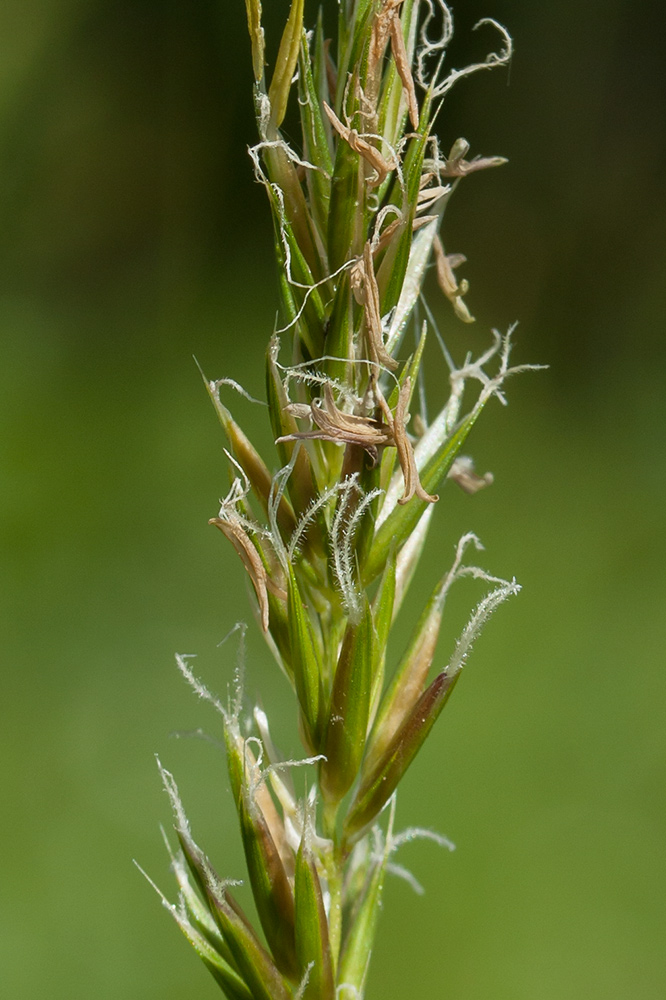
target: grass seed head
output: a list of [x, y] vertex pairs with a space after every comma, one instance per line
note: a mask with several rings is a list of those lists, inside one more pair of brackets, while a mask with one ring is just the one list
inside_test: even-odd
[[[475, 473], [472, 459], [459, 454], [484, 406], [495, 396], [503, 403], [507, 376], [530, 366], [509, 366], [510, 336], [495, 335], [490, 348], [455, 364], [422, 292], [425, 277], [432, 264], [452, 322], [473, 322], [464, 298], [469, 284], [454, 273], [466, 258], [445, 252], [442, 235], [449, 198], [467, 176], [506, 162], [499, 156], [468, 158], [469, 144], [460, 138], [443, 157], [435, 131], [445, 95], [460, 78], [510, 62], [512, 40], [501, 26], [488, 18], [476, 26], [494, 30], [501, 44], [482, 61], [444, 75], [444, 57], [453, 33], [453, 19], [444, 0], [339, 0], [338, 38], [326, 39], [321, 15], [312, 33], [304, 31], [304, 0], [291, 0], [273, 67], [267, 67], [261, 0], [246, 0], [259, 141], [250, 151], [256, 179], [264, 186], [275, 226], [280, 318], [266, 354], [267, 406], [277, 453], [262, 457], [219, 397], [223, 385], [245, 393], [231, 377], [205, 383], [228, 441], [232, 487], [212, 520], [239, 556], [254, 590], [260, 626], [294, 694], [295, 721], [307, 755], [301, 760], [283, 759], [273, 743], [266, 714], [259, 705], [245, 720], [242, 664], [227, 709], [194, 675], [185, 656], [179, 659], [180, 670], [199, 696], [215, 705], [224, 730], [229, 776], [263, 940], [193, 837], [172, 775], [160, 768], [175, 814], [180, 853], [171, 857], [182, 903], [169, 909], [227, 997], [236, 1000], [363, 1000], [385, 876], [390, 871], [419, 886], [405, 869], [389, 860], [398, 845], [419, 834], [449, 846], [443, 838], [415, 828], [394, 836], [395, 792], [451, 695], [477, 635], [495, 608], [520, 588], [461, 562], [475, 535], [461, 538], [453, 565], [438, 584], [392, 677], [384, 679], [392, 627], [426, 544], [439, 491], [450, 477], [471, 495], [493, 480]], [[483, 580], [492, 589], [476, 606], [446, 665], [436, 662], [447, 590], [462, 575]], [[423, 359], [438, 344], [449, 372], [445, 398], [427, 401]], [[300, 140], [295, 135], [291, 112], [300, 116]], [[410, 355], [409, 327], [418, 346]]]

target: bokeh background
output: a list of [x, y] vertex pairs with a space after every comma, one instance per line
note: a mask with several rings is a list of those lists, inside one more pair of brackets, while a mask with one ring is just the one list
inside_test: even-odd
[[[176, 1000], [219, 993], [132, 864], [135, 856], [165, 888], [170, 882], [158, 827], [170, 818], [153, 759], [155, 751], [176, 773], [198, 837], [226, 875], [244, 871], [221, 753], [216, 745], [169, 734], [217, 727], [211, 712], [188, 693], [173, 667], [173, 652], [199, 653], [199, 670], [223, 691], [235, 665], [235, 645], [216, 645], [248, 610], [241, 564], [206, 523], [226, 485], [221, 435], [192, 359], [194, 354], [210, 377], [235, 377], [256, 395], [262, 393], [262, 356], [277, 302], [268, 211], [244, 150], [253, 139], [248, 49], [242, 0], [4, 0], [0, 14], [0, 417], [2, 600], [0, 984], [12, 1000]], [[485, 52], [488, 35], [469, 33], [478, 16], [492, 15], [510, 27], [517, 44], [511, 71], [476, 75], [451, 94], [439, 128], [445, 145], [464, 134], [475, 153], [508, 155], [509, 167], [468, 179], [447, 215], [446, 248], [466, 253], [476, 327], [460, 328], [440, 303], [437, 313], [458, 357], [518, 318], [516, 360], [549, 363], [550, 371], [514, 380], [508, 408], [490, 407], [470, 445], [480, 468], [494, 471], [495, 487], [472, 498], [444, 490], [422, 579], [401, 627], [451, 556], [454, 539], [473, 528], [486, 543], [489, 570], [518, 577], [524, 592], [492, 620], [448, 709], [403, 786], [399, 822], [440, 829], [459, 845], [452, 855], [428, 844], [407, 846], [401, 859], [428, 888], [422, 899], [395, 879], [387, 888], [368, 996], [511, 1000], [660, 1000], [664, 997], [665, 833], [664, 329], [666, 312], [664, 11], [646, 0], [462, 1], [454, 5], [458, 32], [451, 63]], [[294, 751], [291, 700], [259, 636], [248, 635], [248, 694], [262, 696], [285, 750]], [[442, 643], [444, 657], [477, 594], [461, 583]], [[237, 415], [267, 445], [263, 411], [234, 398]], [[274, 42], [288, 2], [265, 3], [267, 32]], [[445, 377], [435, 352], [429, 366], [433, 399]]]

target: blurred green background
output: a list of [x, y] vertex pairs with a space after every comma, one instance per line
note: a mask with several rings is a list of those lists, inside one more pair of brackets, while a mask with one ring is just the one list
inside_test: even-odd
[[[0, 985], [12, 999], [176, 1000], [219, 993], [130, 861], [135, 856], [166, 889], [170, 882], [158, 827], [170, 819], [152, 754], [176, 772], [196, 832], [225, 875], [244, 872], [221, 754], [211, 743], [169, 738], [174, 731], [216, 730], [216, 719], [186, 691], [173, 666], [173, 652], [199, 653], [199, 670], [223, 691], [235, 662], [235, 647], [216, 645], [247, 610], [244, 574], [229, 546], [205, 524], [226, 484], [221, 435], [191, 357], [196, 356], [210, 377], [235, 377], [256, 395], [262, 393], [262, 356], [277, 302], [268, 211], [244, 150], [253, 137], [248, 49], [242, 0], [4, 0], [0, 14], [0, 422], [2, 587], [2, 890], [0, 894]], [[464, 134], [475, 153], [508, 155], [509, 167], [468, 179], [454, 199], [446, 221], [447, 250], [466, 253], [476, 327], [462, 327], [438, 304], [438, 315], [457, 355], [486, 345], [490, 329], [520, 319], [515, 360], [547, 362], [551, 369], [513, 381], [508, 410], [493, 403], [470, 443], [479, 468], [495, 473], [495, 487], [470, 499], [448, 486], [437, 509], [428, 562], [401, 627], [451, 556], [455, 538], [473, 528], [486, 543], [489, 570], [518, 577], [525, 590], [492, 620], [446, 713], [405, 782], [398, 822], [438, 828], [459, 845], [451, 856], [430, 845], [409, 845], [400, 859], [428, 886], [423, 899], [395, 879], [388, 885], [367, 997], [475, 1000], [656, 1000], [664, 997], [665, 836], [664, 321], [666, 314], [664, 12], [645, 0], [539, 4], [525, 0], [470, 0], [454, 5], [458, 31], [451, 64], [485, 52], [488, 35], [469, 33], [477, 17], [491, 15], [509, 26], [517, 43], [511, 71], [477, 75], [452, 92], [439, 129], [445, 146]], [[285, 750], [295, 752], [291, 699], [253, 628], [248, 638], [248, 694], [261, 694]], [[451, 606], [443, 657], [478, 593], [463, 582]], [[267, 444], [262, 410], [234, 398], [236, 414]], [[265, 4], [268, 35], [275, 40], [288, 0]], [[432, 398], [445, 377], [432, 353]]]

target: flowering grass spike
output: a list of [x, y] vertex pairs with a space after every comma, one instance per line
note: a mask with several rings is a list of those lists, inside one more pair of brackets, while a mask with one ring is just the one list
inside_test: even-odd
[[[451, 846], [427, 830], [394, 831], [396, 789], [447, 702], [478, 633], [496, 607], [520, 588], [466, 562], [468, 551], [482, 548], [473, 533], [460, 538], [453, 563], [438, 583], [392, 676], [384, 676], [392, 627], [417, 567], [441, 490], [450, 478], [471, 494], [491, 482], [460, 452], [477, 418], [492, 396], [503, 402], [506, 377], [529, 366], [510, 367], [510, 331], [456, 367], [422, 296], [424, 277], [432, 264], [452, 322], [474, 322], [466, 301], [468, 282], [457, 274], [466, 258], [446, 251], [441, 229], [446, 206], [464, 177], [506, 162], [500, 157], [473, 157], [462, 137], [445, 154], [434, 131], [446, 93], [462, 77], [509, 63], [512, 39], [495, 20], [478, 22], [491, 50], [483, 62], [448, 70], [447, 49], [454, 27], [444, 0], [338, 0], [337, 39], [326, 38], [323, 10], [311, 31], [304, 27], [304, 0], [292, 0], [272, 71], [267, 72], [261, 0], [246, 0], [259, 142], [250, 150], [256, 178], [265, 188], [273, 218], [281, 317], [266, 352], [267, 399], [276, 453], [264, 460], [235, 421], [221, 394], [233, 380], [205, 381], [226, 436], [232, 485], [211, 523], [232, 543], [252, 584], [257, 621], [294, 694], [303, 759], [283, 760], [272, 745], [266, 713], [258, 707], [246, 718], [240, 677], [225, 704], [201, 685], [185, 656], [177, 659], [184, 678], [219, 712], [258, 926], [250, 920], [236, 899], [233, 882], [218, 874], [191, 831], [173, 776], [159, 764], [174, 814], [177, 848], [169, 848], [180, 899], [168, 909], [229, 1000], [361, 1000], [365, 989], [384, 880], [388, 871], [412, 877], [391, 860], [401, 844], [420, 835]], [[437, 644], [447, 593], [462, 576], [484, 580], [489, 589], [471, 615], [448, 663], [438, 662]], [[433, 420], [426, 413], [422, 358], [438, 341], [449, 369], [449, 391]], [[292, 134], [300, 117], [299, 147], [280, 131], [286, 117]], [[308, 786], [291, 774], [304, 765]]]

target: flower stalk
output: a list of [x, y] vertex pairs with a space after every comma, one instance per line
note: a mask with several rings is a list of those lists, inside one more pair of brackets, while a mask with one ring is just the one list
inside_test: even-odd
[[[464, 177], [505, 162], [501, 156], [467, 158], [469, 143], [459, 138], [445, 156], [435, 131], [445, 94], [459, 78], [510, 62], [512, 41], [502, 27], [489, 19], [476, 25], [499, 43], [483, 62], [445, 73], [445, 58], [454, 25], [444, 0], [339, 0], [338, 38], [326, 39], [321, 11], [313, 30], [305, 30], [304, 0], [291, 0], [275, 65], [267, 75], [260, 1], [246, 0], [259, 143], [250, 151], [256, 178], [265, 188], [273, 218], [281, 320], [266, 355], [267, 403], [277, 452], [262, 458], [220, 397], [232, 380], [205, 381], [226, 437], [233, 483], [212, 523], [232, 545], [252, 584], [257, 621], [293, 692], [304, 759], [282, 760], [272, 744], [266, 714], [259, 707], [244, 721], [242, 675], [225, 705], [196, 679], [185, 657], [177, 662], [194, 691], [216, 707], [224, 733], [230, 782], [261, 932], [255, 928], [190, 831], [174, 778], [159, 765], [174, 812], [179, 851], [171, 859], [181, 895], [175, 907], [163, 900], [227, 997], [236, 1000], [361, 1000], [365, 988], [386, 872], [404, 872], [388, 860], [401, 842], [429, 831], [394, 832], [396, 790], [453, 692], [472, 645], [492, 611], [520, 588], [464, 562], [469, 547], [482, 548], [474, 535], [465, 535], [420, 619], [392, 677], [384, 677], [392, 627], [421, 557], [439, 495], [449, 478], [471, 494], [493, 480], [476, 474], [461, 448], [489, 399], [505, 402], [503, 387], [508, 376], [531, 366], [509, 366], [511, 331], [458, 368], [444, 347], [450, 390], [428, 421], [422, 359], [442, 338], [423, 297], [425, 275], [432, 264], [453, 322], [474, 322], [465, 301], [469, 283], [455, 274], [466, 258], [446, 251], [442, 223], [448, 201]], [[460, 578], [480, 579], [492, 589], [479, 601], [448, 662], [437, 649], [447, 593]], [[307, 768], [306, 794], [297, 794], [291, 772], [302, 765]], [[463, 410], [466, 385], [478, 386], [475, 402]], [[287, 141], [300, 117], [300, 146]]]

